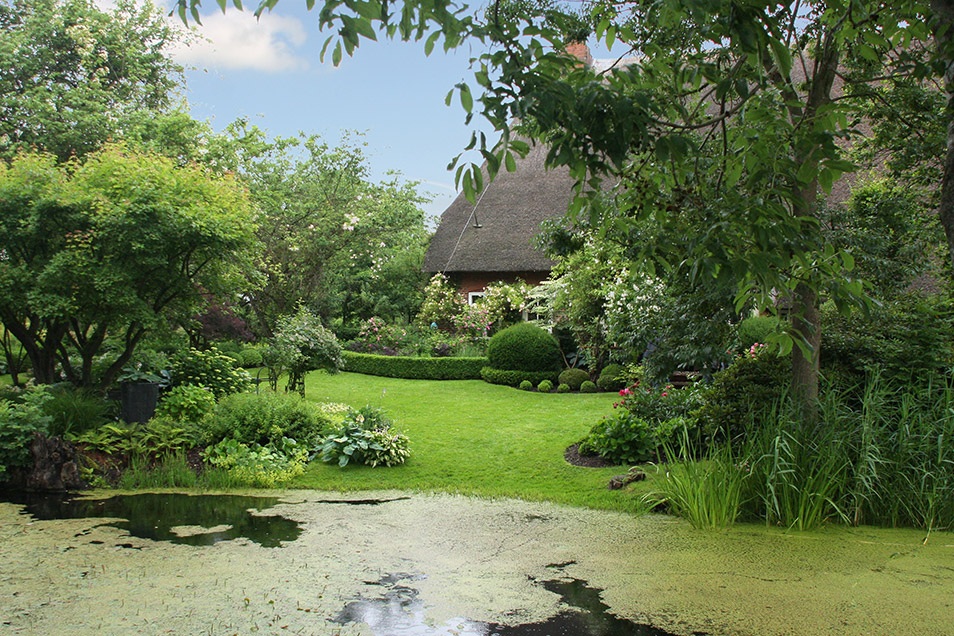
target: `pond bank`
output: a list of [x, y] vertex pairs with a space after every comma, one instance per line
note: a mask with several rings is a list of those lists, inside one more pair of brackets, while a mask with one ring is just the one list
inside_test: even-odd
[[[139, 634], [387, 634], [380, 625], [350, 620], [346, 608], [385, 598], [387, 611], [405, 616], [421, 635], [482, 634], [481, 625], [516, 625], [546, 621], [569, 607], [541, 582], [564, 579], [602, 590], [601, 599], [613, 615], [658, 627], [675, 634], [751, 635], [908, 634], [950, 636], [954, 631], [954, 533], [935, 533], [923, 544], [924, 534], [910, 530], [837, 529], [808, 533], [789, 533], [757, 526], [740, 526], [724, 532], [702, 533], [671, 517], [631, 515], [509, 500], [492, 501], [453, 496], [383, 492], [352, 495], [312, 491], [254, 492], [248, 494], [279, 496], [282, 502], [257, 514], [280, 515], [301, 523], [301, 535], [277, 548], [238, 538], [203, 547], [134, 537], [119, 527], [102, 525], [102, 519], [33, 520], [13, 504], [0, 502], [0, 625], [5, 633]], [[203, 531], [183, 524], [182, 534]], [[343, 501], [361, 498], [360, 505], [345, 505]]]

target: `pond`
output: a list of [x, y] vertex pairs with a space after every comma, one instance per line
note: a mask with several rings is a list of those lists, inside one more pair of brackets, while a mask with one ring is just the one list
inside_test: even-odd
[[389, 492], [355, 495], [303, 491], [240, 495], [116, 494], [48, 502], [26, 501], [0, 503], [0, 630], [5, 633], [140, 634], [356, 634], [382, 636], [490, 635], [661, 636], [668, 634], [756, 635], [789, 634], [891, 634], [950, 635], [954, 605], [954, 535], [903, 530], [835, 529], [812, 533], [792, 533], [755, 526], [741, 526], [719, 533], [696, 533], [683, 522], [664, 516], [641, 517], [537, 503]]

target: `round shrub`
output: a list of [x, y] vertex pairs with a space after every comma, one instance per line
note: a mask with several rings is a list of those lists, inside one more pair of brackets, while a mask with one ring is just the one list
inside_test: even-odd
[[520, 382], [519, 388], [522, 390], [527, 391], [531, 391], [533, 388], [533, 384], [528, 380], [524, 380]]
[[263, 366], [263, 356], [261, 350], [258, 348], [250, 346], [246, 346], [241, 350], [242, 362], [242, 366], [246, 368], [255, 368]]
[[581, 385], [579, 389], [581, 393], [594, 393], [598, 392], [598, 388], [596, 384], [589, 380], [585, 380]]
[[490, 366], [496, 369], [535, 372], [558, 372], [562, 365], [562, 357], [557, 341], [550, 333], [532, 323], [519, 323], [500, 331], [491, 338], [488, 344], [487, 354]]
[[203, 423], [204, 442], [213, 444], [229, 437], [243, 444], [281, 445], [283, 438], [294, 439], [299, 445], [308, 448], [312, 447], [331, 424], [331, 419], [322, 413], [318, 407], [302, 399], [297, 395], [266, 392], [259, 394], [238, 394], [227, 396], [220, 401], [211, 417]]
[[547, 379], [542, 381], [538, 384], [537, 389], [539, 392], [548, 393], [553, 390], [553, 382]]
[[567, 384], [571, 390], [578, 391], [583, 383], [584, 382], [589, 381], [589, 375], [585, 370], [578, 368], [569, 368], [560, 373], [559, 378], [559, 384]]
[[758, 343], [765, 343], [769, 336], [779, 330], [780, 326], [780, 319], [774, 316], [752, 316], [741, 321], [737, 327], [736, 334], [741, 348], [746, 349], [752, 345]]
[[565, 383], [562, 383], [558, 385], [557, 390], [558, 393], [568, 393], [572, 390], [571, 389], [569, 385]]
[[555, 381], [557, 374], [554, 372], [536, 372], [496, 369], [489, 366], [485, 366], [480, 369], [480, 376], [484, 381], [494, 384], [518, 387], [523, 380], [527, 380], [534, 384], [538, 384], [544, 380]]
[[625, 387], [626, 382], [623, 376], [624, 370], [622, 366], [616, 363], [612, 363], [603, 368], [596, 382], [599, 389], [606, 391], [618, 391]]

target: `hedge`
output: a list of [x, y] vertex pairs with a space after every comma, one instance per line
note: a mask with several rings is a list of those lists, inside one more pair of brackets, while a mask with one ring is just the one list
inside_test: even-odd
[[450, 380], [481, 379], [481, 369], [487, 365], [487, 359], [482, 357], [418, 357], [390, 356], [343, 351], [345, 364], [343, 370], [363, 374], [407, 379]]
[[544, 380], [549, 380], [552, 382], [557, 379], [558, 372], [538, 372], [506, 370], [495, 369], [489, 366], [487, 366], [480, 370], [480, 377], [488, 383], [518, 387], [523, 380], [528, 380], [535, 386]]

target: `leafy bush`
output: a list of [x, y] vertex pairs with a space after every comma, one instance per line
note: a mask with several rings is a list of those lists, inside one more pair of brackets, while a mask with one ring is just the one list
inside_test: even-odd
[[488, 383], [517, 387], [524, 380], [528, 380], [534, 384], [538, 384], [544, 380], [548, 380], [552, 383], [557, 377], [557, 372], [536, 372], [504, 370], [496, 369], [486, 366], [481, 369], [480, 374], [481, 378]]
[[221, 353], [214, 347], [207, 351], [192, 348], [174, 357], [172, 364], [172, 386], [192, 385], [209, 388], [217, 400], [225, 396], [249, 390], [251, 384], [248, 373], [241, 369], [236, 368], [235, 361]]
[[19, 396], [19, 403], [0, 398], [0, 480], [11, 468], [28, 466], [32, 460], [30, 445], [35, 434], [47, 434], [53, 418], [44, 412], [44, 403], [50, 399], [49, 392], [43, 389], [24, 390]]
[[43, 411], [52, 418], [49, 428], [49, 435], [61, 436], [71, 433], [76, 434], [98, 427], [115, 415], [115, 403], [106, 400], [103, 395], [84, 388], [78, 388], [68, 383], [52, 385], [49, 389], [49, 398], [44, 402]]
[[780, 326], [780, 319], [774, 316], [751, 316], [741, 321], [736, 328], [736, 337], [741, 348], [746, 349], [757, 343], [764, 343], [768, 341], [770, 335], [779, 330]]
[[571, 386], [565, 383], [562, 383], [557, 386], [557, 392], [562, 394], [571, 392]]
[[488, 361], [491, 368], [502, 370], [526, 371], [537, 373], [558, 373], [563, 365], [559, 345], [554, 337], [543, 329], [530, 323], [520, 323], [500, 331], [491, 338], [488, 344]]
[[624, 371], [622, 366], [613, 362], [603, 368], [596, 382], [599, 389], [606, 391], [610, 391], [619, 390], [625, 387], [626, 382], [623, 376]]
[[661, 451], [664, 446], [675, 446], [679, 438], [694, 431], [695, 426], [690, 414], [701, 405], [703, 390], [695, 385], [682, 389], [675, 389], [671, 386], [657, 388], [636, 384], [620, 391], [621, 400], [614, 404], [615, 414], [604, 418], [594, 426], [580, 444], [580, 452], [586, 454], [597, 454], [607, 459], [621, 463], [638, 463], [661, 458]]
[[434, 358], [391, 356], [368, 354], [343, 351], [344, 367], [347, 371], [371, 375], [409, 379], [449, 380], [470, 379], [480, 379], [481, 370], [487, 363], [487, 358], [464, 358], [460, 357]]
[[98, 451], [108, 455], [121, 455], [149, 457], [157, 457], [195, 447], [196, 441], [196, 433], [192, 427], [165, 417], [155, 417], [144, 424], [135, 424], [109, 423], [70, 438], [75, 442], [90, 450]]
[[954, 343], [950, 336], [954, 328], [954, 309], [950, 299], [943, 297], [925, 298], [911, 294], [873, 308], [868, 318], [858, 314], [844, 316], [829, 306], [822, 307], [823, 334], [825, 339], [823, 361], [825, 373], [831, 370], [851, 376], [858, 381], [863, 380], [865, 374], [876, 370], [888, 380], [906, 380], [916, 375], [920, 379], [946, 371], [954, 362]]
[[390, 467], [404, 463], [410, 454], [408, 437], [394, 430], [391, 422], [380, 409], [367, 406], [357, 410], [350, 410], [340, 427], [321, 441], [320, 452], [322, 461], [329, 462], [337, 461], [340, 467], [347, 466], [351, 461], [375, 467], [381, 465]]
[[256, 444], [263, 446], [280, 444], [283, 438], [293, 439], [303, 447], [310, 448], [331, 424], [330, 419], [321, 413], [319, 408], [296, 395], [266, 392], [259, 394], [237, 394], [225, 397], [218, 404], [213, 413], [203, 424], [203, 441], [213, 444], [225, 439], [232, 439], [243, 444]]
[[581, 393], [594, 393], [598, 392], [598, 387], [593, 381], [587, 380], [582, 383], [579, 389]]
[[704, 436], [711, 440], [737, 440], [748, 423], [757, 422], [771, 412], [788, 388], [791, 376], [791, 356], [780, 357], [764, 348], [755, 348], [740, 356], [726, 369], [715, 374], [712, 382], [705, 394], [704, 401], [695, 414]]
[[524, 380], [520, 383], [519, 387], [520, 389], [526, 391], [530, 391], [534, 389], [533, 384], [528, 380]]
[[565, 370], [559, 374], [559, 384], [567, 384], [571, 390], [578, 391], [583, 382], [589, 381], [589, 375], [585, 370], [578, 368], [571, 368]]
[[206, 449], [203, 456], [204, 460], [212, 466], [226, 470], [236, 486], [244, 486], [264, 488], [273, 488], [281, 485], [304, 472], [308, 457], [307, 449], [291, 439], [283, 438], [273, 445], [244, 444], [234, 439], [224, 439], [217, 444]]
[[540, 392], [544, 393], [548, 393], [552, 391], [554, 386], [553, 382], [549, 379], [545, 379], [538, 384], [537, 389]]
[[212, 391], [205, 387], [192, 385], [181, 385], [172, 389], [162, 397], [156, 409], [156, 416], [170, 419], [178, 422], [199, 423], [215, 410], [216, 401]]
[[263, 354], [260, 348], [252, 345], [245, 345], [241, 351], [241, 366], [244, 368], [257, 368], [262, 366], [264, 362]]

